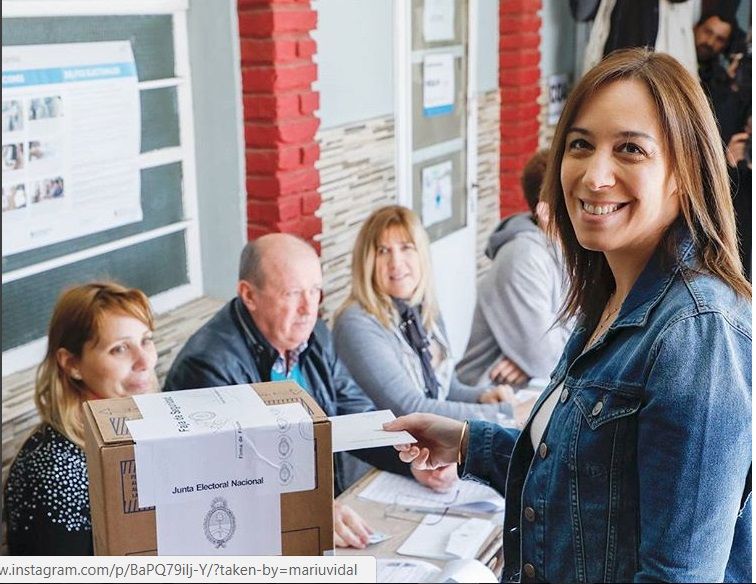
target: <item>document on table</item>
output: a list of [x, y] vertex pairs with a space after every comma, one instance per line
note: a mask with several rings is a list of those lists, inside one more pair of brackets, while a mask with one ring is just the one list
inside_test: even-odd
[[411, 479], [393, 473], [381, 472], [357, 495], [360, 498], [386, 504], [394, 504], [418, 511], [443, 511], [446, 507], [461, 512], [486, 513], [494, 513], [504, 510], [504, 498], [492, 488], [470, 481], [458, 481], [450, 493], [440, 493], [422, 485]]
[[434, 581], [441, 572], [440, 568], [426, 561], [420, 560], [412, 560], [381, 558], [377, 558], [377, 581], [384, 583], [395, 583], [416, 582], [421, 583]]
[[469, 559], [451, 560], [442, 569], [424, 560], [384, 558], [377, 558], [377, 582], [392, 583], [417, 582], [423, 583], [440, 582], [470, 582], [495, 583], [499, 581], [492, 571], [479, 561]]
[[397, 550], [397, 554], [441, 560], [450, 560], [462, 558], [473, 558], [496, 526], [489, 520], [478, 518], [467, 518], [444, 515], [429, 514], [425, 516], [423, 520]]
[[418, 442], [407, 431], [389, 432], [382, 429], [383, 424], [396, 418], [390, 410], [381, 410], [362, 413], [330, 417], [332, 434], [332, 449], [334, 453], [359, 449], [398, 445]]

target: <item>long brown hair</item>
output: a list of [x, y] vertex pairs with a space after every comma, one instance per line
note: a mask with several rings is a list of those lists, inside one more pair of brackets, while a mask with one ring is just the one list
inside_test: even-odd
[[557, 126], [541, 193], [542, 199], [550, 204], [550, 231], [561, 240], [570, 283], [561, 317], [565, 319], [582, 314], [590, 321], [597, 319], [615, 286], [614, 278], [603, 253], [585, 249], [579, 243], [567, 211], [560, 175], [567, 133], [581, 109], [598, 90], [616, 81], [633, 80], [643, 82], [655, 103], [662, 132], [668, 164], [677, 182], [682, 213], [664, 235], [660, 244], [667, 253], [666, 258], [673, 261], [675, 255], [673, 228], [683, 220], [693, 238], [702, 270], [721, 279], [740, 295], [751, 299], [751, 286], [744, 277], [738, 251], [734, 214], [723, 146], [710, 105], [698, 81], [692, 77], [680, 63], [670, 56], [645, 49], [634, 48], [615, 51], [587, 73], [569, 95]]
[[391, 205], [377, 209], [370, 215], [362, 226], [356, 240], [352, 257], [352, 282], [350, 294], [337, 312], [337, 317], [349, 304], [356, 303], [379, 320], [384, 326], [389, 327], [395, 310], [391, 298], [379, 290], [375, 276], [376, 252], [381, 238], [389, 229], [397, 229], [407, 237], [415, 246], [418, 252], [420, 261], [420, 281], [409, 303], [414, 304], [422, 303], [423, 324], [429, 331], [437, 317], [439, 311], [434, 291], [430, 255], [430, 244], [427, 234], [418, 217], [411, 209], [398, 205]]
[[35, 393], [35, 403], [43, 424], [48, 424], [80, 447], [84, 445], [83, 422], [81, 413], [83, 384], [70, 376], [58, 362], [58, 349], [65, 349], [77, 357], [81, 357], [86, 342], [96, 343], [105, 318], [111, 313], [121, 313], [136, 318], [154, 331], [154, 319], [148, 299], [141, 290], [125, 287], [113, 282], [94, 282], [70, 288], [61, 294], [54, 308], [49, 327], [47, 352], [37, 371]]

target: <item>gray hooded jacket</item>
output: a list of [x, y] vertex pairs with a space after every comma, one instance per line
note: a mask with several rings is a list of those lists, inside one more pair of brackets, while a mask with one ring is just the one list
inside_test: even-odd
[[522, 213], [503, 220], [491, 235], [486, 254], [494, 263], [479, 284], [470, 338], [464, 356], [456, 368], [460, 380], [471, 385], [490, 383], [488, 376], [490, 369], [504, 357], [510, 359], [530, 377], [548, 378], [562, 353], [570, 331], [556, 322], [566, 289], [561, 255], [557, 247], [534, 222], [530, 213]]

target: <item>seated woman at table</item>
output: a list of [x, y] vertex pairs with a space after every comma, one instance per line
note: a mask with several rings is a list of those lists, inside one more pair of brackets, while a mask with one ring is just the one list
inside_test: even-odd
[[392, 205], [374, 211], [361, 228], [353, 251], [351, 293], [337, 314], [334, 329], [334, 340], [337, 353], [358, 383], [380, 409], [389, 409], [397, 416], [415, 412], [432, 412], [460, 419], [472, 418], [493, 421], [512, 421], [514, 396], [510, 387], [477, 388], [461, 383], [456, 376], [443, 321], [440, 315], [433, 288], [428, 237], [416, 214], [408, 208]]
[[148, 299], [142, 291], [107, 282], [80, 285], [65, 291], [57, 301], [49, 326], [47, 353], [37, 372], [35, 392], [35, 403], [41, 419], [40, 425], [23, 444], [10, 469], [4, 492], [4, 508], [8, 528], [7, 540], [10, 555], [93, 555], [93, 547], [86, 461], [82, 448], [84, 444], [82, 406], [86, 400], [122, 397], [157, 391], [155, 369], [157, 355], [153, 340], [154, 320]]

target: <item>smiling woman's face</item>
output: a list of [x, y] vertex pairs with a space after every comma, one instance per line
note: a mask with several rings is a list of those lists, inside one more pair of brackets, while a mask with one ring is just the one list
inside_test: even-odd
[[644, 84], [636, 80], [619, 80], [601, 88], [582, 105], [567, 133], [561, 167], [561, 181], [567, 210], [580, 245], [589, 250], [610, 252], [648, 253], [657, 246], [664, 232], [680, 214], [680, 204], [664, 145], [663, 135], [654, 101]]
[[157, 358], [152, 332], [147, 325], [138, 319], [119, 312], [109, 312], [104, 315], [97, 342], [88, 341], [83, 348], [81, 357], [73, 365], [75, 376], [79, 377], [90, 394], [98, 398], [113, 398], [157, 391], [157, 381], [155, 373]]
[[415, 244], [404, 230], [394, 227], [386, 230], [382, 235], [376, 247], [375, 272], [374, 277], [378, 290], [392, 297], [403, 300], [409, 300], [419, 285], [421, 277], [421, 269], [420, 256]]

